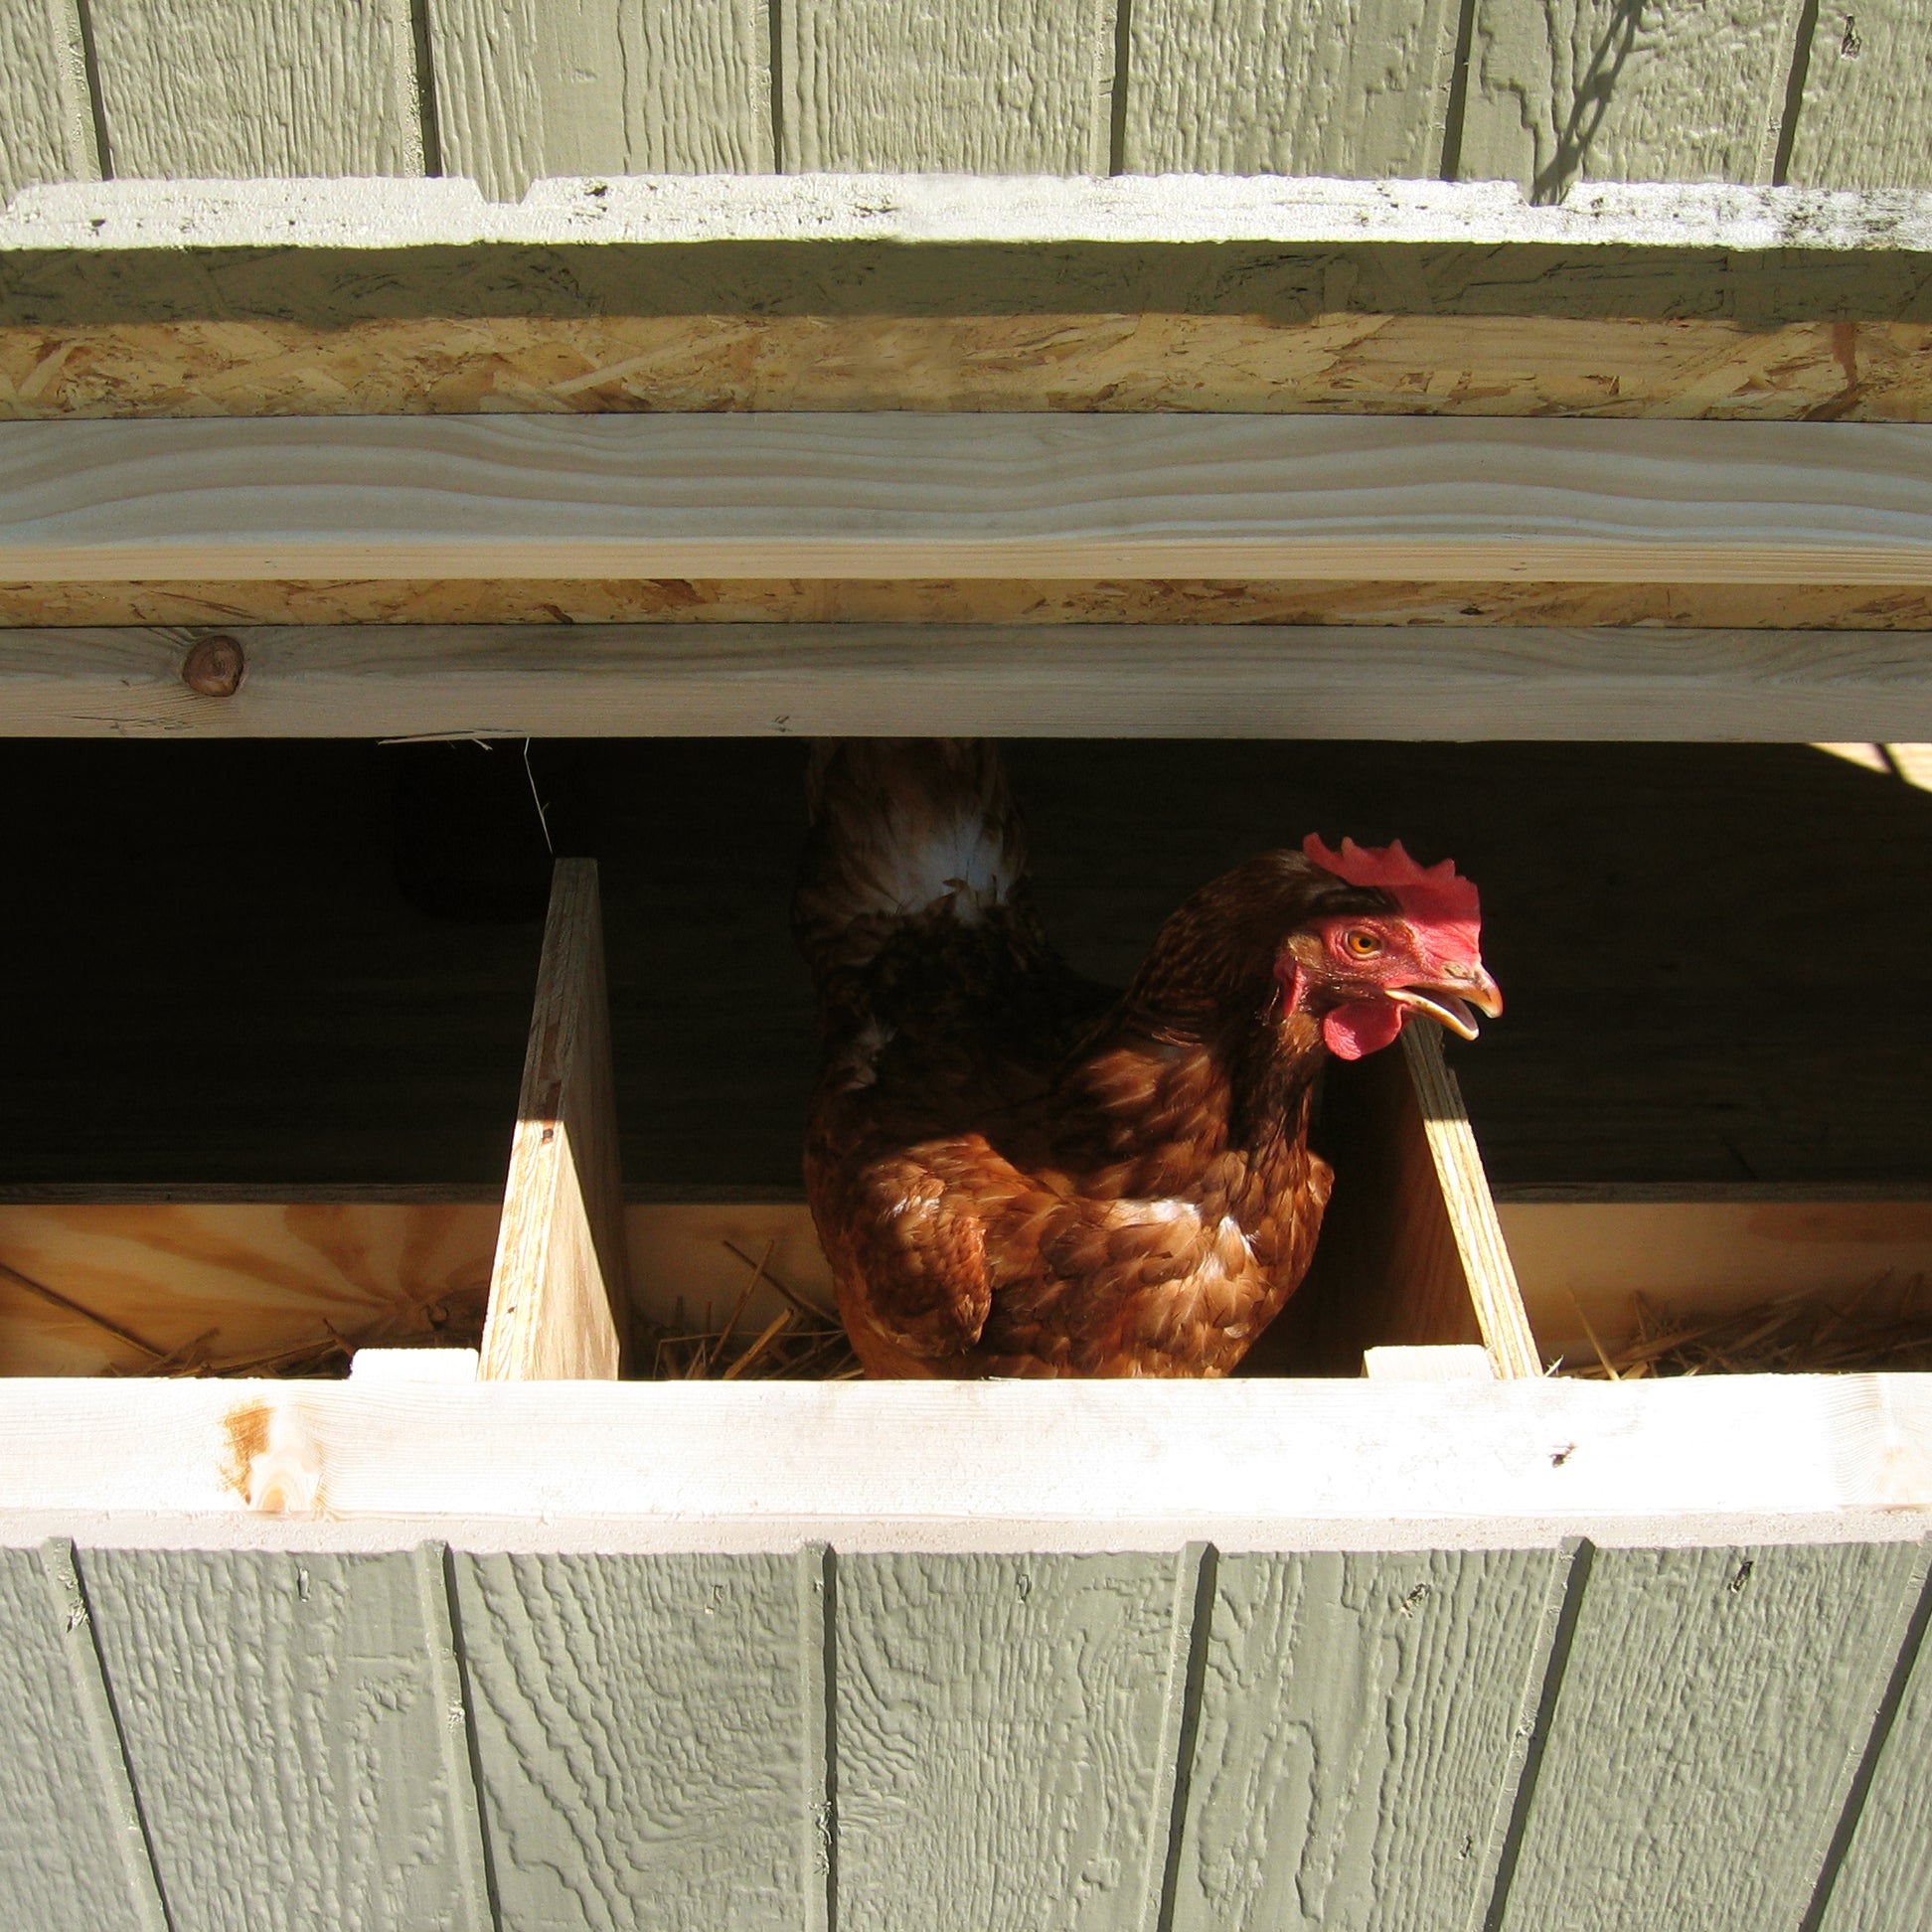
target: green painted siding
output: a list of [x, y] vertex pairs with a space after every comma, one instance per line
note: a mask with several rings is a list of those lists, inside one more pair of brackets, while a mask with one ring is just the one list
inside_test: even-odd
[[1560, 1927], [1572, 1932], [1919, 1932], [1932, 1875], [1932, 1669], [1926, 1656], [1927, 1552], [1921, 1545], [1251, 1555], [959, 1555], [615, 1556], [80, 1551], [0, 1550], [0, 1922], [54, 1932], [189, 1932], [189, 1928], [470, 1932], [848, 1932], [877, 1927], [1152, 1932]]

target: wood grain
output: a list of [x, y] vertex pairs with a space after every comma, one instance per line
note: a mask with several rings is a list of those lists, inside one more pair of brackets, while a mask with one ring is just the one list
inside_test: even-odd
[[1440, 176], [1460, 9], [1446, 0], [1139, 0], [1128, 12], [1131, 59], [1126, 104], [1123, 166], [1131, 172], [1312, 175], [1358, 177]]
[[454, 1787], [443, 1743], [452, 1713], [437, 1682], [412, 1555], [302, 1554], [213, 1558], [204, 1552], [97, 1549], [81, 1559], [101, 1652], [175, 1924], [226, 1928], [261, 1925], [447, 1925], [455, 1932], [487, 1932], [458, 1854], [472, 1794]]
[[1932, 18], [1911, 0], [1864, 0], [1853, 8], [1820, 7], [1809, 52], [1802, 102], [1786, 176], [1795, 185], [1840, 189], [1932, 187], [1932, 152], [1921, 137], [1919, 117], [1928, 63], [1932, 63]]
[[1518, 180], [1539, 201], [1554, 202], [1579, 181], [1717, 181], [1770, 182], [1800, 7], [1789, 0], [1767, 7], [1748, 0], [1675, 0], [1642, 9], [1610, 0], [1477, 0], [1459, 172], [1462, 178]]
[[442, 157], [447, 172], [471, 177], [493, 199], [517, 200], [532, 181], [543, 177], [773, 171], [767, 14], [748, 0], [676, 0], [664, 6], [641, 0], [451, 0], [430, 10]]
[[1801, 1546], [1688, 1550], [1604, 1549], [1595, 1553], [1528, 1816], [1515, 1876], [1500, 1922], [1504, 1930], [1560, 1925], [1584, 1932], [1665, 1924], [1703, 1925], [1715, 1932], [1749, 1932], [1800, 1924], [1915, 1603], [1920, 1566], [1915, 1546]]
[[643, 1922], [675, 1932], [803, 1927], [810, 1872], [801, 1856], [808, 1715], [801, 1702], [801, 1652], [823, 1645], [822, 1615], [802, 1618], [795, 1574], [804, 1558], [778, 1555], [623, 1557], [502, 1554], [455, 1557], [456, 1588], [499, 1898], [506, 1925], [621, 1932]]
[[1067, 577], [1196, 575], [1872, 584], [1932, 582], [1932, 425], [1213, 416], [796, 414], [0, 423], [0, 572], [13, 579], [667, 575]]
[[1543, 1550], [1224, 1556], [1218, 1566], [1173, 1924], [1176, 1932], [1421, 1932], [1478, 1922], [1486, 1873], [1482, 1855], [1510, 1765], [1511, 1740], [1540, 1656], [1539, 1625], [1557, 1554]]
[[1159, 1814], [1167, 1688], [1176, 1644], [1176, 1562], [1174, 1555], [921, 1557], [915, 1555], [841, 1557], [836, 1610], [840, 1925], [861, 1932], [918, 1922], [951, 1932], [1020, 1932], [1020, 1928], [1107, 1928], [1140, 1923], [1153, 1848], [1165, 1844], [1167, 1817]]
[[103, 111], [116, 176], [203, 177], [414, 175], [423, 172], [424, 152], [417, 103], [414, 39], [406, 0], [89, 0]]
[[565, 858], [556, 865], [507, 1180], [479, 1370], [482, 1379], [616, 1377], [628, 1347], [629, 1301], [602, 923], [595, 861]]
[[83, 58], [80, 19], [76, 0], [0, 0], [0, 208], [20, 189], [38, 183], [99, 178], [101, 172]]
[[778, 9], [784, 168], [795, 171], [1103, 175], [1108, 171], [1109, 99], [1114, 61], [1112, 8], [1096, 0], [1065, 0], [1048, 8], [1027, 0], [936, 0], [912, 9], [894, 0], [799, 0]]

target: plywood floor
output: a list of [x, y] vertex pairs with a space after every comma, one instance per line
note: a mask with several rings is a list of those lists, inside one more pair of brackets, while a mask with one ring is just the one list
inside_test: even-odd
[[[1511, 1005], [1481, 1043], [1454, 1055], [1498, 1182], [1919, 1181], [1932, 1176], [1932, 793], [1809, 748], [1030, 742], [1010, 747], [1016, 782], [1034, 824], [1039, 895], [1063, 945], [1087, 970], [1124, 977], [1161, 918], [1195, 885], [1253, 850], [1303, 835], [1403, 836], [1424, 859], [1451, 853], [1484, 887], [1490, 956]], [[0, 753], [0, 874], [10, 917], [0, 956], [0, 1184], [494, 1185], [507, 1159], [548, 859], [518, 747], [14, 743]], [[612, 741], [535, 745], [530, 758], [559, 849], [593, 852], [603, 865], [626, 1178], [634, 1185], [792, 1187], [813, 1050], [809, 988], [786, 929], [786, 899], [801, 822], [802, 746], [781, 741]]]

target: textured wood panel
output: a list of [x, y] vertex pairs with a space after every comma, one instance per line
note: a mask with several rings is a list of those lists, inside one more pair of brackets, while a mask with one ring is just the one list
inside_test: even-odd
[[1365, 178], [1439, 175], [1460, 8], [1450, 0], [1137, 0], [1128, 11], [1131, 56], [1124, 118], [1123, 166], [1130, 172], [1318, 175]]
[[1922, 1602], [1916, 1631], [1917, 1653], [1903, 1660], [1909, 1673], [1871, 1769], [1870, 1782], [1818, 1924], [1818, 1932], [1916, 1932], [1932, 1893], [1932, 1650], [1924, 1628], [1926, 1608]]
[[1458, 174], [1464, 179], [1519, 181], [1539, 201], [1555, 201], [1577, 180], [1769, 182], [1773, 172], [1798, 0], [1664, 0], [1645, 6], [1630, 0], [1477, 0]]
[[1223, 1556], [1218, 1565], [1173, 1926], [1184, 1932], [1428, 1932], [1475, 1923], [1486, 1900], [1491, 1835], [1511, 1773], [1513, 1734], [1535, 1695], [1544, 1606], [1560, 1559], [1549, 1550]]
[[1792, 185], [1828, 187], [1835, 190], [1932, 187], [1932, 145], [1925, 126], [1927, 76], [1932, 70], [1932, 13], [1918, 0], [1850, 0], [1850, 4], [1820, 6], [1809, 54], [1802, 109], [1797, 121], [1786, 176]]
[[0, 1917], [11, 1926], [42, 1932], [162, 1932], [162, 1921], [129, 1881], [129, 1857], [145, 1863], [147, 1853], [136, 1827], [133, 1846], [126, 1843], [124, 1771], [118, 1795], [104, 1789], [91, 1715], [78, 1693], [69, 1653], [79, 1647], [79, 1669], [97, 1670], [85, 1619], [64, 1631], [61, 1601], [51, 1586], [38, 1551], [11, 1547], [0, 1554]]
[[465, 1852], [475, 1840], [474, 1803], [451, 1685], [437, 1663], [422, 1562], [414, 1555], [270, 1554], [98, 1550], [81, 1559], [107, 1675], [176, 1926], [253, 1932], [259, 1927], [447, 1926], [454, 1932], [487, 1932], [480, 1873]]
[[604, 174], [771, 172], [773, 165], [767, 11], [749, 0], [448, 0], [429, 9], [444, 172], [470, 176], [493, 198], [517, 200], [533, 178]]
[[1632, 1932], [1665, 1925], [1742, 1932], [1799, 1926], [1902, 1642], [1920, 1568], [1916, 1545], [1831, 1544], [1686, 1551], [1599, 1550], [1574, 1630], [1502, 1922], [1503, 1932]]
[[915, 7], [896, 0], [789, 0], [779, 11], [783, 167], [800, 171], [1093, 175], [1108, 172], [1114, 11], [1100, 0], [929, 0]]
[[1170, 1686], [1189, 1656], [1191, 1599], [1178, 1586], [1188, 1559], [1169, 1556], [979, 1556], [936, 1559], [909, 1555], [842, 1558], [838, 1566], [836, 1680], [839, 1924], [844, 1932], [887, 1932], [916, 1922], [940, 1932], [1100, 1932], [1152, 1922], [1169, 1821], [1159, 1804], [1171, 1778]]
[[19, 189], [36, 183], [95, 179], [100, 174], [89, 93], [84, 69], [80, 20], [75, 0], [0, 0], [0, 207]]
[[408, 0], [90, 0], [102, 104], [114, 173], [122, 177], [361, 176], [421, 173], [425, 163]]
[[642, 1923], [674, 1932], [750, 1932], [811, 1925], [810, 1894], [824, 1879], [808, 1852], [819, 1829], [808, 1800], [823, 1767], [807, 1755], [816, 1735], [805, 1690], [823, 1640], [822, 1601], [799, 1577], [815, 1556], [613, 1557], [493, 1555], [455, 1558], [461, 1631], [474, 1706], [478, 1759], [504, 1922], [524, 1932], [625, 1932]]

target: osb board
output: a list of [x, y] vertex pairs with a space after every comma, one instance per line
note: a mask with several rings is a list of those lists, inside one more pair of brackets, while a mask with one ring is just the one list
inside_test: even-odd
[[919, 316], [809, 314], [437, 317], [360, 321], [333, 328], [271, 319], [49, 323], [0, 329], [0, 417], [787, 409], [1347, 411], [1513, 415], [1555, 413], [1674, 417], [1932, 419], [1932, 323], [1892, 321], [1808, 321], [1756, 327], [1735, 319], [1398, 314], [1334, 311], [1291, 322], [1253, 313], [1049, 313]]

